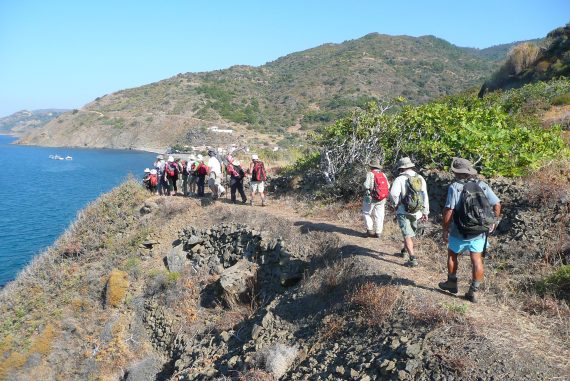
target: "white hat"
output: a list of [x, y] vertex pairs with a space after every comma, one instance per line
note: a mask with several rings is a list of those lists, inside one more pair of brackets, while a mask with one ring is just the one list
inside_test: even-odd
[[199, 155], [198, 153], [197, 158], [198, 161], [202, 161], [203, 159], [203, 157], [200, 153]]
[[189, 160], [195, 161], [197, 159], [195, 155], [193, 154], [192, 154], [188, 157], [188, 161]]
[[404, 169], [411, 168], [415, 167], [415, 165], [408, 156], [403, 158], [401, 158], [397, 163], [397, 168], [400, 169]]
[[149, 168], [145, 168], [144, 171], [145, 173], [149, 173], [150, 171], [150, 169]]
[[162, 160], [164, 159], [163, 155], [157, 155], [157, 157], [155, 158]]
[[169, 156], [168, 158], [168, 162], [174, 162], [174, 160], [173, 156]]
[[252, 156], [252, 160], [259, 160], [259, 158], [257, 154], [253, 154]]
[[239, 160], [235, 159], [234, 160], [232, 164], [235, 166], [240, 166], [241, 164]]
[[157, 170], [156, 169], [152, 169], [151, 171], [150, 169], [150, 174], [157, 174]]

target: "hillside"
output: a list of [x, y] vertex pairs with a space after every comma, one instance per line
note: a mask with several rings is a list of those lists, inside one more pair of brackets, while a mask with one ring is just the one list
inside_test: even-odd
[[562, 77], [570, 77], [570, 23], [565, 26], [555, 29], [549, 33], [542, 44], [536, 44], [531, 42], [527, 42], [516, 46], [509, 52], [506, 62], [502, 66], [484, 85], [480, 94], [483, 94], [488, 91], [503, 90], [514, 88], [518, 88], [527, 84], [542, 81], [546, 81]]
[[[492, 183], [507, 207], [487, 263], [488, 272], [478, 305], [437, 290], [437, 282], [445, 278], [445, 248], [440, 240], [437, 218], [450, 174], [428, 176], [433, 204], [433, 223], [427, 224], [416, 248], [421, 267], [407, 268], [399, 254], [401, 236], [395, 223], [388, 217], [382, 240], [362, 238], [359, 203], [319, 206], [272, 194], [268, 208], [233, 205], [222, 200], [151, 196], [130, 180], [85, 209], [65, 235], [0, 293], [0, 380], [90, 379], [139, 381], [154, 380], [380, 380], [384, 379], [415, 380], [561, 380], [570, 372], [568, 294], [556, 293], [556, 284], [563, 290], [564, 273], [552, 273], [552, 266], [570, 255], [551, 240], [568, 226], [567, 203], [557, 200], [550, 206], [534, 204], [532, 187], [543, 180], [520, 182], [498, 179]], [[468, 286], [468, 262], [460, 261], [461, 292]]]
[[[416, 103], [458, 92], [479, 84], [498, 67], [497, 57], [471, 49], [460, 48], [433, 36], [415, 37], [370, 34], [361, 38], [337, 44], [327, 44], [280, 58], [259, 67], [235, 66], [227, 69], [201, 73], [186, 73], [155, 83], [102, 96], [78, 110], [62, 115], [44, 127], [21, 140], [22, 144], [141, 148], [180, 145], [222, 144], [226, 143], [287, 145], [300, 140], [305, 131], [327, 124], [353, 107], [365, 105], [369, 100], [403, 96]], [[232, 136], [208, 133], [206, 128], [214, 125], [232, 128], [237, 132]]]
[[5, 117], [0, 118], [0, 132], [14, 134], [20, 136], [24, 135], [30, 132], [31, 130], [42, 127], [53, 119], [68, 111], [63, 109], [46, 109], [44, 110], [35, 110], [31, 111], [25, 110], [20, 111]]

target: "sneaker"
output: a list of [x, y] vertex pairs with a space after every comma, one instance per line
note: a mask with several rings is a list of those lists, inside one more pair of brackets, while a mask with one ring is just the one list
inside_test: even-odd
[[419, 265], [417, 259], [413, 258], [414, 259], [408, 259], [408, 260], [405, 264], [405, 266], [410, 267], [417, 267]]
[[409, 261], [410, 257], [409, 258], [409, 254], [405, 248], [404, 248], [400, 250], [400, 255], [404, 260], [405, 261]]
[[247, 202], [247, 200], [242, 200], [242, 204], [246, 204]]
[[453, 282], [449, 280], [448, 280], [444, 282], [440, 282], [438, 285], [439, 288], [445, 291], [447, 291], [454, 294], [457, 294], [458, 290], [457, 283], [457, 281]]
[[476, 292], [470, 289], [469, 290], [464, 296], [466, 300], [471, 302], [472, 303], [477, 303], [477, 299]]

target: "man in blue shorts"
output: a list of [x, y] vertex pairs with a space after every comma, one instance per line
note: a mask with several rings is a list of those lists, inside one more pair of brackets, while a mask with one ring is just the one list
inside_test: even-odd
[[[478, 300], [476, 295], [484, 276], [483, 254], [486, 248], [488, 233], [472, 235], [464, 235], [459, 232], [453, 217], [454, 213], [458, 211], [462, 201], [461, 196], [464, 185], [470, 181], [475, 181], [484, 193], [495, 216], [495, 221], [499, 218], [501, 210], [500, 200], [485, 182], [476, 180], [477, 172], [468, 160], [455, 157], [450, 167], [455, 176], [455, 182], [449, 186], [443, 214], [443, 240], [448, 243], [448, 258], [447, 262], [448, 272], [448, 278], [446, 282], [439, 283], [439, 288], [454, 294], [458, 292], [457, 282], [458, 255], [466, 251], [469, 251], [472, 267], [472, 281], [469, 290], [465, 295], [466, 299], [474, 303]], [[493, 231], [496, 223], [489, 228], [489, 233]]]

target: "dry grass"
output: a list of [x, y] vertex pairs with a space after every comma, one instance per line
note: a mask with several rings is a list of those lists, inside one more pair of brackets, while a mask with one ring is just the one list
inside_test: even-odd
[[378, 326], [392, 316], [396, 306], [402, 295], [402, 293], [398, 287], [391, 285], [379, 285], [369, 282], [360, 286], [348, 296], [347, 301], [361, 310], [368, 326]]
[[530, 202], [538, 206], [550, 206], [555, 203], [563, 197], [570, 194], [570, 160], [564, 159], [552, 162], [529, 175], [524, 181], [528, 184], [527, 191], [527, 197]]
[[346, 325], [346, 319], [340, 316], [336, 315], [327, 315], [323, 320], [321, 326], [319, 330], [319, 340], [325, 342], [333, 338], [337, 338], [343, 331]]
[[515, 74], [519, 74], [520, 73], [531, 66], [535, 62], [539, 52], [539, 48], [535, 45], [530, 43], [524, 43], [517, 45], [510, 50], [507, 56], [507, 61], [506, 65], [510, 66]]
[[239, 374], [237, 378], [238, 381], [275, 381], [275, 379], [268, 373], [264, 371], [257, 369], [253, 369], [246, 372], [242, 373]]
[[432, 327], [442, 325], [448, 325], [461, 323], [465, 323], [467, 319], [465, 315], [467, 309], [466, 304], [452, 304], [440, 305], [429, 299], [416, 296], [417, 297], [407, 298], [404, 304], [404, 308], [408, 316], [412, 319], [415, 324]]
[[106, 287], [106, 297], [105, 302], [106, 306], [117, 307], [123, 300], [127, 292], [129, 285], [128, 275], [126, 272], [114, 269], [109, 276]]

